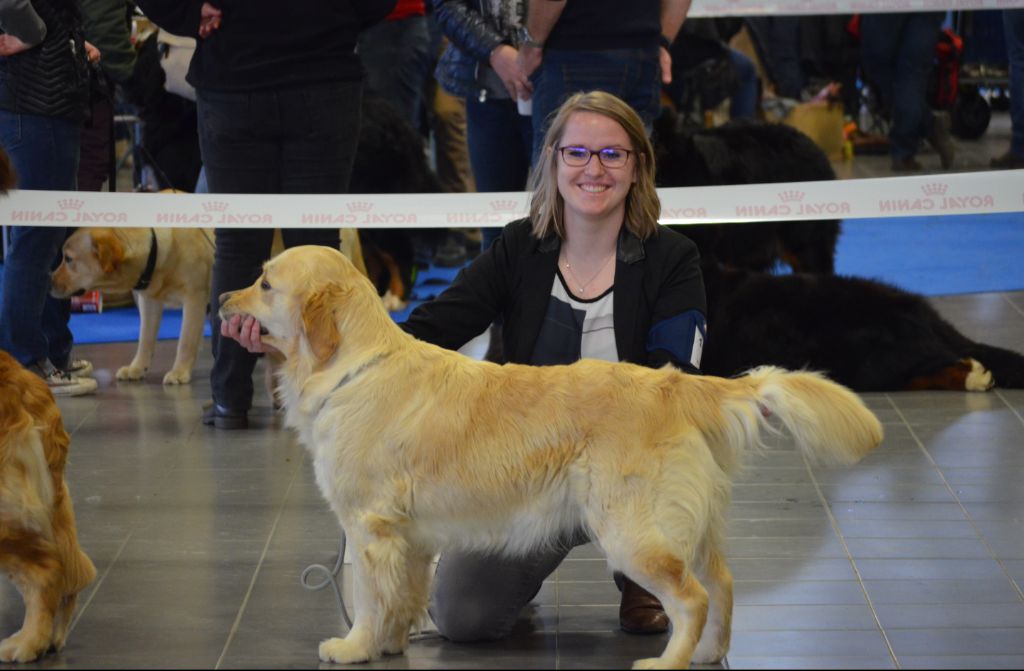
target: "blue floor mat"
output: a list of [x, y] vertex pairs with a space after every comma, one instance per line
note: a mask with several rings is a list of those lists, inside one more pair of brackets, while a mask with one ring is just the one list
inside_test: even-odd
[[[878, 279], [926, 296], [1024, 290], [1024, 213], [1013, 214], [873, 219], [852, 219], [844, 221], [836, 253], [836, 270], [838, 274]], [[73, 314], [70, 324], [76, 340], [79, 344], [136, 340], [140, 324], [136, 308], [121, 308], [98, 314]], [[397, 322], [404, 321], [415, 307], [443, 291], [460, 269], [432, 267], [418, 274], [408, 308], [391, 314]], [[164, 315], [159, 335], [161, 339], [176, 338], [180, 329], [181, 310], [167, 310]], [[209, 335], [209, 324], [204, 331]]]

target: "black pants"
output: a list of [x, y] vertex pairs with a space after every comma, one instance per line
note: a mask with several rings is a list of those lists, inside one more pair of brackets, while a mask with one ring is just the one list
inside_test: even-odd
[[[301, 194], [346, 193], [358, 142], [362, 83], [346, 82], [288, 89], [241, 93], [197, 91], [200, 142], [210, 193], [280, 193]], [[210, 375], [214, 401], [235, 412], [250, 409], [253, 395], [252, 373], [257, 359], [233, 340], [220, 338], [217, 314], [220, 293], [250, 286], [260, 274], [262, 264], [270, 256], [273, 234], [272, 229], [217, 229], [211, 301], [214, 364]], [[339, 229], [282, 229], [284, 246], [317, 244], [339, 248]]]

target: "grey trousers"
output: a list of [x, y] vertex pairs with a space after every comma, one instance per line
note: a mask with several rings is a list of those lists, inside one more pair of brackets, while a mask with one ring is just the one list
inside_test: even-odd
[[456, 642], [488, 641], [504, 638], [511, 632], [523, 607], [529, 603], [541, 588], [543, 582], [558, 566], [572, 548], [590, 541], [585, 533], [579, 531], [560, 540], [552, 546], [523, 557], [506, 557], [484, 553], [450, 552], [442, 555], [437, 566], [428, 610], [442, 636]]

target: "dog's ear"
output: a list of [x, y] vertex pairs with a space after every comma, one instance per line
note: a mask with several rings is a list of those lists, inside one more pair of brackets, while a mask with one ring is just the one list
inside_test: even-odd
[[120, 267], [125, 257], [123, 245], [112, 229], [97, 229], [91, 232], [92, 249], [103, 272], [108, 274], [113, 272]]
[[336, 324], [335, 307], [342, 299], [343, 289], [336, 285], [330, 284], [311, 292], [302, 303], [301, 314], [303, 331], [316, 359], [321, 363], [326, 362], [335, 352], [341, 343], [341, 335]]

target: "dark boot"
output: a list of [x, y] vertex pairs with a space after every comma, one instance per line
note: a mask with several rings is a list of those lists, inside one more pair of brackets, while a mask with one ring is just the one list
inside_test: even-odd
[[658, 599], [638, 585], [620, 573], [615, 573], [615, 581], [622, 593], [619, 616], [621, 629], [627, 633], [636, 634], [660, 634], [668, 631], [670, 621]]

